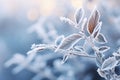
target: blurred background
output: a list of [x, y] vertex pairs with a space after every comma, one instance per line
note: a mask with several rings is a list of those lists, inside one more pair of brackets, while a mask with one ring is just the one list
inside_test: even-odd
[[63, 65], [59, 64], [62, 58], [62, 55], [56, 54], [50, 51], [45, 51], [43, 55], [38, 54], [37, 56], [33, 55], [31, 61], [28, 65], [21, 68], [21, 64], [28, 60], [29, 58], [26, 53], [29, 51], [32, 44], [49, 43], [53, 43], [57, 36], [64, 35], [66, 36], [70, 34], [75, 32], [76, 30], [68, 24], [66, 23], [61, 22], [59, 18], [62, 16], [67, 17], [73, 20], [74, 20], [74, 13], [76, 9], [80, 8], [84, 8], [86, 16], [89, 16], [91, 11], [93, 10], [96, 5], [97, 9], [101, 12], [101, 20], [103, 24], [101, 32], [104, 34], [108, 41], [107, 45], [111, 47], [111, 50], [108, 51], [106, 55], [107, 56], [111, 55], [112, 52], [117, 50], [120, 45], [120, 0], [0, 0], [0, 80], [105, 80], [99, 76], [96, 70], [97, 70], [97, 66], [96, 66], [94, 61], [90, 59], [90, 60], [86, 58], [84, 59], [79, 57], [71, 58], [64, 64]]

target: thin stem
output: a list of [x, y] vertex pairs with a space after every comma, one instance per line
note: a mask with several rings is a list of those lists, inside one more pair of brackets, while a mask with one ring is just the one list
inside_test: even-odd
[[[84, 52], [81, 53], [81, 52], [71, 50], [67, 50], [68, 53], [74, 55], [80, 56], [83, 57], [96, 58], [95, 56], [91, 56]], [[39, 52], [42, 50], [49, 49], [54, 51], [54, 49], [55, 51], [57, 47], [54, 45], [46, 45], [48, 44], [44, 45], [47, 46], [41, 49], [41, 47], [42, 47], [44, 46], [37, 47], [37, 49], [33, 49], [33, 52], [35, 50], [37, 51], [35, 51], [36, 53]], [[58, 52], [62, 53], [66, 52], [66, 50], [60, 49], [59, 48]], [[31, 52], [32, 52], [32, 51], [31, 51]], [[34, 53], [34, 54], [35, 54], [35, 53]]]

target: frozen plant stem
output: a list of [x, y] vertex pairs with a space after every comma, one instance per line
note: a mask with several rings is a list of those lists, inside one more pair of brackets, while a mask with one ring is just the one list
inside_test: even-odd
[[[51, 45], [43, 44], [38, 45], [32, 50], [30, 52], [36, 51], [36, 53], [42, 50], [49, 49], [59, 53], [63, 53], [64, 55], [63, 59], [63, 63], [68, 59], [70, 55], [74, 55], [82, 57], [95, 58], [97, 63], [98, 63], [98, 67], [99, 65], [100, 69], [104, 61], [103, 54], [104, 53], [101, 53], [99, 49], [101, 49], [95, 45], [94, 42], [96, 41], [100, 44], [106, 43], [106, 39], [105, 39], [104, 35], [101, 34], [100, 31], [102, 23], [102, 22], [98, 21], [100, 20], [100, 14], [98, 10], [94, 9], [89, 19], [85, 18], [84, 17], [84, 10], [82, 9], [78, 9], [75, 14], [74, 17], [75, 15], [75, 22], [69, 19], [70, 18], [61, 17], [60, 19], [65, 22], [73, 26], [74, 27], [79, 30], [79, 33], [72, 34], [69, 36], [64, 38], [64, 36], [57, 37], [59, 38], [57, 40], [56, 38], [55, 44]], [[95, 54], [95, 56], [92, 56], [87, 53], [83, 47], [80, 48], [80, 46], [76, 46], [76, 44], [82, 39], [86, 40], [84, 44], [89, 43], [86, 45], [90, 45], [93, 50], [94, 50]], [[102, 49], [107, 51], [108, 49], [108, 47], [103, 47], [102, 45]], [[89, 35], [89, 36], [86, 35], [86, 31]], [[81, 25], [82, 23], [82, 27]], [[79, 48], [76, 48], [77, 47]]]
[[[49, 49], [49, 50], [55, 51], [57, 48], [55, 45], [47, 45], [47, 44], [44, 44], [44, 47], [43, 46], [41, 46], [41, 43], [40, 46], [39, 45], [37, 45], [37, 48], [35, 48], [30, 51], [27, 53], [29, 55], [29, 54], [33, 54], [33, 52], [34, 52], [34, 54], [43, 50], [45, 50], [47, 49], [48, 50]], [[73, 50], [67, 50], [67, 52], [69, 52], [69, 54], [71, 54], [71, 55], [81, 56], [81, 57], [96, 58], [95, 56], [87, 55], [87, 53], [83, 52], [82, 53], [78, 51], [73, 51]], [[66, 52], [66, 50], [60, 49], [57, 52], [62, 53]], [[35, 52], [34, 51], [35, 51]], [[85, 55], [86, 54], [86, 55]]]

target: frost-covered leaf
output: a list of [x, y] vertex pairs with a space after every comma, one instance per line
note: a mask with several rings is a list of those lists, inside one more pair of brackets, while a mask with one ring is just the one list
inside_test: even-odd
[[99, 21], [100, 15], [98, 11], [98, 10], [95, 9], [92, 13], [88, 22], [88, 30], [90, 34], [92, 34]]
[[75, 23], [71, 20], [68, 18], [64, 17], [60, 17], [60, 20], [66, 23], [69, 23], [70, 25], [75, 26]]
[[113, 55], [116, 59], [116, 60], [120, 60], [120, 54], [116, 52], [114, 52]]
[[102, 54], [100, 53], [99, 53], [95, 56], [97, 56], [96, 59], [96, 63], [99, 68], [102, 64], [104, 60], [104, 58], [102, 58]]
[[77, 24], [81, 22], [83, 18], [84, 14], [84, 10], [81, 8], [77, 10], [76, 11], [74, 16], [75, 18], [75, 20]]
[[113, 53], [113, 56], [120, 56], [120, 49], [119, 47], [118, 51]]
[[82, 23], [81, 30], [84, 31], [85, 31], [85, 30], [87, 26], [87, 18], [84, 18], [83, 22]]
[[95, 29], [94, 30], [92, 34], [92, 35], [95, 39], [99, 34], [101, 29], [102, 22], [99, 22]]
[[105, 72], [100, 69], [97, 70], [98, 74], [102, 77], [105, 77], [106, 76]]
[[103, 46], [99, 48], [99, 51], [103, 53], [110, 49], [111, 48], [107, 46]]
[[102, 44], [107, 43], [107, 41], [103, 34], [100, 33], [96, 38], [95, 40], [99, 43]]
[[113, 56], [120, 56], [120, 54], [119, 54], [115, 52], [114, 51]]
[[55, 41], [55, 45], [57, 45], [57, 46], [61, 43], [64, 38], [64, 35], [62, 35], [58, 37], [57, 38]]
[[117, 65], [118, 61], [114, 58], [116, 57], [111, 57], [107, 59], [103, 62], [101, 69], [104, 70], [108, 70], [113, 68]]
[[73, 34], [65, 38], [64, 39], [60, 44], [55, 51], [56, 53], [58, 50], [59, 49], [67, 49], [71, 47], [81, 39], [83, 37], [79, 34], [75, 33], [76, 34]]
[[42, 46], [40, 47], [38, 47], [31, 50], [27, 52], [28, 55], [37, 53], [37, 52], [45, 49], [47, 47]]
[[75, 46], [73, 47], [76, 51], [80, 51], [80, 52], [84, 51], [84, 48], [81, 46]]
[[70, 55], [66, 54], [63, 56], [62, 64], [63, 64], [68, 60], [69, 56]]

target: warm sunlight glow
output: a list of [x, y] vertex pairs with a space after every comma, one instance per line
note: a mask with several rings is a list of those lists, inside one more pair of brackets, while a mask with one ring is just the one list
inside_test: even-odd
[[55, 1], [53, 0], [41, 0], [39, 1], [40, 13], [42, 15], [47, 15], [51, 13], [52, 13], [53, 10], [55, 5]]
[[39, 11], [35, 8], [33, 8], [29, 10], [27, 14], [28, 19], [32, 21], [37, 20], [39, 17]]
[[81, 0], [71, 0], [72, 6], [75, 8], [81, 8], [82, 6], [83, 1]]

